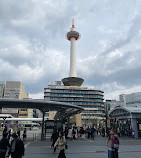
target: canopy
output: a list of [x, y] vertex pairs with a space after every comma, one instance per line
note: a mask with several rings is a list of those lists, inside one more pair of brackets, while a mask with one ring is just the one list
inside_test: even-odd
[[61, 102], [49, 101], [45, 99], [14, 99], [10, 98], [12, 99], [2, 98], [4, 99], [0, 99], [0, 108], [24, 108], [39, 109], [42, 113], [44, 112], [53, 111], [57, 111], [55, 118], [56, 119], [65, 119], [65, 118], [75, 114], [79, 113], [84, 110], [83, 108], [79, 106], [66, 103]]

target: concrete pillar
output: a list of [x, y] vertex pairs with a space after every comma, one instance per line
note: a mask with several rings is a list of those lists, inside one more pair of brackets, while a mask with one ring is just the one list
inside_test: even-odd
[[44, 127], [45, 129], [44, 124], [44, 120], [45, 112], [43, 110], [42, 115], [43, 113], [42, 118], [42, 126], [41, 137], [41, 141], [45, 140], [44, 139], [44, 133], [45, 135], [44, 130], [45, 132]]
[[137, 122], [136, 118], [132, 118], [131, 121], [132, 133], [132, 137], [138, 139], [138, 133]]

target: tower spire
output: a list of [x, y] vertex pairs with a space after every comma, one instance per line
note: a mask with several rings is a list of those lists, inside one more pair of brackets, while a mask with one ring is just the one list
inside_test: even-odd
[[74, 19], [72, 19], [72, 28], [74, 28]]

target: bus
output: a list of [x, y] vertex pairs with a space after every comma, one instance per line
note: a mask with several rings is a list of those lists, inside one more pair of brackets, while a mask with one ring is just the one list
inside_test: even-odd
[[27, 130], [38, 129], [40, 128], [40, 124], [38, 123], [22, 123], [21, 126], [24, 130], [25, 127]]

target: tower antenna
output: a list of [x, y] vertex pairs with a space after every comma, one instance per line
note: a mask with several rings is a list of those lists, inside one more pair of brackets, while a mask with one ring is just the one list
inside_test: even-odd
[[72, 19], [72, 28], [74, 28], [74, 19]]

